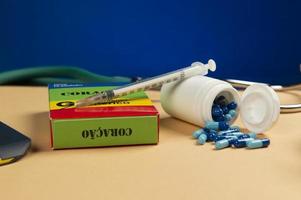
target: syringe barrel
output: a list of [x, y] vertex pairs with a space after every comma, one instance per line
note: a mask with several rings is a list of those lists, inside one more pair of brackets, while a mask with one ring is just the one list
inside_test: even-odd
[[188, 67], [190, 68], [186, 68], [184, 72], [185, 76], [185, 78], [186, 78], [197, 75], [207, 75], [208, 73], [208, 68], [203, 64], [197, 64], [199, 65]]

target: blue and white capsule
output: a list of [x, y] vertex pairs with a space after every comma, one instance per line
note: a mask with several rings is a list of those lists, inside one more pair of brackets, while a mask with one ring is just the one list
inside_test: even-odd
[[232, 136], [230, 135], [238, 137], [238, 139], [251, 138], [255, 139], [256, 138], [256, 134], [254, 133], [248, 133], [248, 134], [240, 132], [229, 132], [231, 133], [222, 134], [225, 135]]
[[198, 143], [203, 145], [204, 144], [206, 143], [207, 139], [207, 134], [203, 133], [198, 137]]
[[236, 104], [233, 100], [233, 102], [230, 102], [227, 106], [229, 110], [235, 110], [237, 107], [237, 102]]
[[257, 138], [257, 134], [252, 132], [249, 132], [247, 135], [251, 136], [249, 137], [255, 139]]
[[227, 106], [221, 106], [221, 108], [223, 112], [224, 115], [228, 114], [229, 110]]
[[199, 129], [195, 131], [194, 131], [192, 135], [194, 139], [195, 137], [195, 139], [199, 138], [200, 135], [205, 133], [204, 129]]
[[233, 119], [235, 117], [237, 113], [236, 110], [229, 110], [228, 114], [230, 114]]
[[228, 129], [230, 130], [223, 131], [219, 131], [218, 134], [221, 135], [228, 135], [235, 132], [239, 132], [241, 130], [237, 129]]
[[222, 115], [223, 115], [223, 111], [221, 107], [218, 105], [213, 105], [212, 108], [211, 113], [213, 117], [218, 117]]
[[214, 141], [217, 135], [217, 132], [214, 130], [210, 130], [209, 134], [208, 132], [207, 135], [207, 141], [212, 142], [210, 141]]
[[238, 128], [231, 128], [231, 126], [228, 130], [224, 131], [219, 131], [218, 134], [221, 135], [227, 135], [231, 133], [238, 132], [241, 130]]
[[247, 135], [241, 132], [233, 132], [226, 135], [230, 135], [235, 136], [239, 138], [243, 138], [244, 136], [242, 135]]
[[233, 119], [231, 115], [229, 114], [225, 114], [224, 117], [225, 121], [229, 122], [230, 121]]
[[218, 122], [212, 121], [208, 121], [207, 123], [206, 121], [205, 128], [207, 128], [213, 130], [222, 130], [220, 131], [227, 130], [229, 127], [229, 123], [228, 123], [224, 121]]
[[237, 136], [225, 135], [218, 135], [214, 138], [214, 142], [215, 142], [226, 139], [238, 139]]
[[234, 129], [240, 131], [240, 127], [235, 125], [232, 125], [232, 127], [231, 125], [229, 129], [234, 130]]
[[236, 148], [242, 148], [247, 146], [247, 143], [254, 140], [253, 138], [243, 138], [245, 139], [240, 139], [233, 141], [232, 146]]
[[238, 139], [235, 138], [230, 138], [232, 139], [226, 139], [220, 140], [215, 143], [215, 149], [217, 149], [217, 150], [225, 148], [231, 146], [234, 141]]
[[223, 113], [222, 115], [218, 116], [213, 116], [213, 120], [216, 122], [219, 122], [226, 121], [225, 116]]
[[219, 130], [224, 131], [224, 130], [228, 130], [229, 128], [229, 123], [224, 121], [221, 121], [221, 123], [220, 121], [218, 125], [219, 127], [218, 126]]
[[263, 138], [265, 139], [258, 139], [251, 141], [247, 142], [247, 148], [250, 149], [261, 148], [268, 147], [270, 144], [270, 140], [267, 138]]
[[207, 123], [206, 121], [205, 128], [212, 130], [218, 130], [219, 126], [219, 122], [209, 121]]
[[255, 139], [257, 137], [256, 133], [246, 133], [248, 134], [243, 134], [239, 136], [238, 135], [238, 139], [252, 138]]

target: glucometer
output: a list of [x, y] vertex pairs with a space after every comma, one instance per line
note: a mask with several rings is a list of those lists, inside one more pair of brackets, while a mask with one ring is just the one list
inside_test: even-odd
[[0, 166], [3, 165], [11, 163], [16, 161], [25, 155], [27, 151], [31, 145], [31, 141], [30, 138], [29, 138], [12, 128], [0, 121]]

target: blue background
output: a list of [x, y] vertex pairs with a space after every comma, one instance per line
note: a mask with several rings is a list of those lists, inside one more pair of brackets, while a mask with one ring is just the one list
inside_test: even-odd
[[136, 0], [118, 1], [102, 0], [41, 0], [0, 0], [0, 71], [33, 66], [48, 65], [71, 65], [83, 67], [91, 71], [107, 75], [119, 75], [148, 77], [189, 65], [194, 61], [199, 60], [206, 63], [209, 58], [215, 59], [218, 65], [217, 71], [210, 76], [222, 78], [235, 78], [276, 83], [295, 83], [301, 81], [300, 65], [301, 61], [301, 18], [300, 14], [301, 6], [301, 1], [289, 1], [255, 0], [241, 1], [237, 0], [219, 1], [214, 0], [206, 1], [188, 0], [184, 1], [174, 0], [159, 1], [155, 0], [148, 1]]

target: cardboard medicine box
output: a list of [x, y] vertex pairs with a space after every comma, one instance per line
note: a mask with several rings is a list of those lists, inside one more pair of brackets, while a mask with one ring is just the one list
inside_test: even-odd
[[89, 147], [114, 146], [121, 145], [152, 144], [158, 144], [159, 120], [159, 114], [151, 101], [144, 92], [131, 94], [108, 103], [79, 108], [75, 108], [75, 102], [80, 99], [96, 94], [100, 91], [114, 88], [114, 86], [106, 86], [98, 84], [52, 84], [48, 86], [49, 92], [49, 97], [51, 136], [51, 144], [54, 149]]

